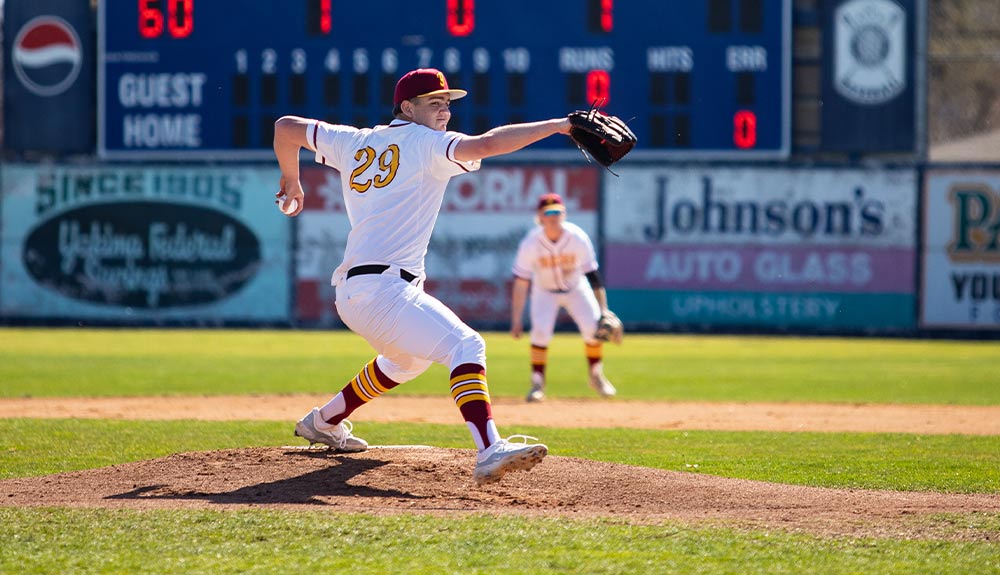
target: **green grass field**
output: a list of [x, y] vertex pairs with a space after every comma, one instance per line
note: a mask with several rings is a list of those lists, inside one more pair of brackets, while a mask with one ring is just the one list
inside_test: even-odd
[[[632, 335], [624, 347], [606, 346], [606, 374], [620, 385], [620, 396], [625, 399], [995, 405], [1000, 404], [1000, 343], [826, 338], [726, 337]], [[0, 331], [0, 397], [158, 395], [329, 392], [339, 390], [374, 353], [362, 339], [348, 332], [294, 331], [82, 330], [4, 329]], [[490, 390], [494, 396], [523, 396], [529, 371], [527, 339], [516, 341], [502, 333], [487, 334]], [[578, 336], [560, 333], [551, 346], [549, 356], [549, 394], [554, 397], [593, 397], [586, 385], [583, 346]], [[447, 372], [436, 365], [424, 375], [395, 390], [393, 394], [440, 395], [446, 391]]]
[[0, 571], [12, 573], [200, 573], [215, 574], [244, 573], [459, 574], [474, 573], [507, 574], [542, 573], [635, 574], [662, 573], [751, 575], [756, 574], [891, 574], [944, 573], [982, 575], [1000, 568], [995, 546], [987, 543], [853, 539], [828, 540], [788, 533], [677, 525], [630, 525], [619, 521], [532, 519], [475, 515], [445, 521], [425, 516], [334, 515], [312, 511], [284, 512], [133, 511], [62, 509], [21, 510], [0, 508], [0, 539], [17, 553], [0, 553]]
[[[98, 509], [24, 509], [0, 507], [0, 573], [298, 573], [309, 571], [364, 573], [1000, 573], [1000, 514], [968, 514], [927, 518], [937, 534], [949, 526], [971, 526], [994, 537], [977, 540], [824, 537], [780, 531], [665, 522], [639, 526], [620, 519], [573, 520], [472, 515], [459, 517], [346, 515], [312, 511], [146, 511]], [[665, 400], [999, 405], [1000, 344], [987, 342], [680, 336], [629, 336], [625, 346], [607, 350], [607, 371], [625, 398]], [[363, 341], [347, 332], [21, 329], [0, 329], [0, 397], [287, 393], [336, 391], [373, 354]], [[674, 470], [805, 485], [1000, 494], [1000, 437], [841, 433], [788, 433], [534, 428], [522, 430], [545, 438], [556, 454]], [[290, 421], [166, 422], [0, 419], [0, 479], [40, 475], [157, 457], [181, 451], [287, 444]], [[504, 334], [487, 334], [492, 395], [521, 397], [527, 368], [527, 341], [514, 342]], [[376, 443], [426, 443], [448, 447], [470, 447], [464, 425], [366, 424], [365, 437]], [[584, 362], [578, 337], [559, 335], [550, 351], [550, 394], [557, 397], [591, 397], [581, 380]], [[437, 367], [392, 393], [445, 395], [445, 371]]]

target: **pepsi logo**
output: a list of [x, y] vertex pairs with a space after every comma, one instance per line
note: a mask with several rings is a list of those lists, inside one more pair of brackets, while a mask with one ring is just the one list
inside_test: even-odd
[[40, 96], [55, 96], [67, 90], [77, 78], [83, 59], [81, 43], [75, 29], [65, 21], [57, 17], [47, 15], [33, 18], [23, 25], [16, 36], [11, 54], [13, 67], [17, 76], [28, 90]]

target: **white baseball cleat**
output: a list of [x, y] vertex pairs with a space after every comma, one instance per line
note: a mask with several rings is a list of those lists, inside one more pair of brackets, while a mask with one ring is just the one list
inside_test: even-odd
[[[527, 440], [537, 440], [536, 438], [522, 435], [513, 435], [505, 439], [500, 439], [478, 455], [473, 477], [478, 486], [500, 481], [503, 476], [512, 471], [520, 470], [525, 471], [529, 470], [542, 461], [549, 451], [545, 444], [528, 444]], [[522, 443], [512, 443], [511, 439], [522, 438]]]
[[616, 388], [611, 383], [604, 375], [602, 370], [596, 369], [591, 371], [590, 380], [590, 387], [596, 391], [602, 397], [607, 398], [615, 396], [617, 392]]
[[340, 452], [361, 452], [367, 450], [369, 444], [364, 440], [353, 435], [352, 430], [353, 426], [349, 421], [345, 420], [328, 430], [319, 430], [316, 423], [322, 422], [319, 408], [314, 407], [310, 412], [296, 423], [294, 435], [308, 440], [312, 444], [325, 444], [335, 451]]
[[545, 398], [545, 391], [544, 393], [545, 384], [544, 377], [539, 373], [533, 373], [531, 379], [531, 387], [526, 399], [527, 402], [542, 402]]

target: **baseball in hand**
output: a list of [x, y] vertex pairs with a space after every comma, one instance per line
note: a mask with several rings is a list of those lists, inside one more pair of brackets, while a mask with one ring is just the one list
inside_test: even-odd
[[281, 211], [285, 214], [288, 215], [295, 212], [298, 207], [298, 199], [290, 199], [283, 197], [277, 200], [278, 206]]

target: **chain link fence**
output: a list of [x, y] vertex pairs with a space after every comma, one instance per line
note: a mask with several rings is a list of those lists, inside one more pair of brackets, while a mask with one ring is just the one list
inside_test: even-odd
[[930, 0], [928, 8], [928, 124], [929, 156], [931, 161], [950, 162], [1000, 162], [1000, 13], [996, 0]]

